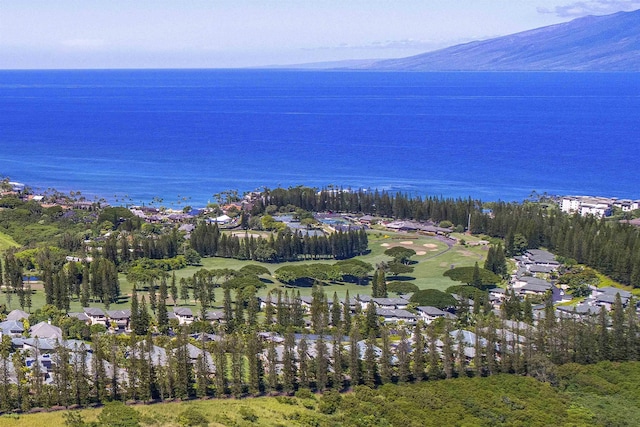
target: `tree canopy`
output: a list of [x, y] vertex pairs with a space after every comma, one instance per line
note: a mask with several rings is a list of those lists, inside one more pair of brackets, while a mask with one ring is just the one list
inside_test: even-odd
[[[486, 287], [494, 285], [502, 280], [499, 276], [492, 272], [483, 268], [479, 268], [477, 267], [458, 267], [445, 271], [443, 275], [450, 278], [451, 280], [461, 282], [469, 285], [473, 284], [477, 287]], [[480, 280], [478, 284], [474, 284], [474, 277], [476, 281]], [[476, 278], [474, 275], [474, 271], [476, 271]]]
[[423, 289], [425, 290], [420, 290], [414, 293], [410, 299], [410, 302], [422, 306], [431, 306], [444, 309], [455, 306], [456, 302], [452, 295], [435, 289]]

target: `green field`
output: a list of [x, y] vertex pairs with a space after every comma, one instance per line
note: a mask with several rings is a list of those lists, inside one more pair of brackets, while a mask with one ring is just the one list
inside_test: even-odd
[[0, 252], [1, 252], [10, 248], [14, 247], [18, 247], [20, 246], [13, 238], [8, 235], [1, 232], [0, 233]]
[[[466, 246], [456, 245], [449, 249], [447, 245], [432, 237], [406, 233], [396, 233], [372, 232], [369, 236], [369, 243], [370, 253], [356, 258], [374, 265], [384, 261], [391, 261], [390, 257], [384, 255], [384, 251], [390, 247], [400, 245], [414, 249], [418, 254], [411, 259], [416, 261], [415, 270], [410, 276], [416, 278], [412, 281], [421, 289], [433, 288], [443, 290], [458, 283], [444, 277], [443, 273], [453, 265], [457, 267], [464, 266], [473, 266], [476, 261], [481, 265], [486, 256], [486, 246]], [[189, 267], [175, 272], [178, 280], [183, 277], [191, 277], [199, 268], [213, 269], [228, 268], [237, 270], [248, 264], [260, 264], [272, 272], [285, 265], [307, 263], [317, 263], [334, 264], [336, 260], [308, 261], [302, 261], [294, 263], [283, 263], [271, 264], [214, 257], [202, 259], [202, 265], [197, 267]], [[335, 291], [342, 298], [348, 290], [351, 297], [361, 294], [370, 294], [370, 286], [362, 286], [349, 282], [328, 284], [324, 286], [325, 292], [331, 297]], [[271, 289], [285, 289], [285, 287], [273, 277], [268, 277], [271, 282], [259, 292], [259, 296], [265, 296]], [[132, 287], [124, 275], [120, 276], [121, 291], [122, 295], [130, 295]], [[301, 295], [311, 295], [311, 288], [294, 288], [300, 291]], [[222, 291], [218, 289], [216, 297], [218, 303], [222, 302]], [[469, 236], [464, 236], [468, 243], [479, 240]], [[139, 291], [139, 296], [145, 293]], [[191, 304], [195, 306], [193, 300]]]
[[[456, 236], [466, 240], [469, 245], [463, 246], [458, 244], [451, 247], [433, 237], [409, 233], [392, 233], [380, 231], [372, 231], [369, 235], [369, 245], [370, 253], [356, 258], [374, 265], [391, 260], [389, 256], [384, 255], [384, 251], [390, 247], [401, 245], [415, 250], [417, 255], [412, 258], [415, 271], [407, 276], [414, 277], [410, 281], [422, 289], [432, 288], [442, 290], [457, 284], [442, 274], [453, 266], [473, 266], [475, 262], [482, 264], [486, 256], [487, 246], [471, 246], [480, 239], [465, 235]], [[177, 279], [190, 277], [201, 268], [212, 269], [228, 268], [237, 270], [248, 264], [261, 264], [272, 272], [285, 265], [309, 263], [317, 263], [334, 264], [336, 260], [302, 261], [294, 263], [277, 263], [271, 264], [216, 257], [202, 259], [202, 266], [193, 266], [175, 271]], [[327, 284], [323, 287], [330, 298], [335, 291], [342, 298], [348, 290], [352, 298], [359, 294], [370, 294], [371, 290], [370, 286], [362, 286], [354, 283], [340, 282]], [[121, 297], [118, 303], [110, 305], [110, 309], [121, 309], [130, 307], [129, 297], [132, 291], [132, 285], [128, 282], [125, 274], [120, 274]], [[33, 282], [32, 311], [42, 306], [45, 302], [41, 284]], [[259, 291], [259, 296], [264, 296], [273, 289], [287, 289], [273, 277], [265, 277], [267, 286]], [[72, 300], [70, 312], [83, 310], [78, 300]], [[311, 288], [300, 287], [295, 289], [300, 291], [301, 295], [311, 295]], [[222, 302], [222, 289], [216, 291], [216, 306]], [[10, 308], [18, 308], [18, 299], [14, 297]], [[187, 303], [194, 309], [199, 309], [193, 300]], [[138, 291], [139, 297], [147, 293]], [[103, 306], [92, 302], [91, 306]], [[180, 299], [177, 305], [184, 305]]]

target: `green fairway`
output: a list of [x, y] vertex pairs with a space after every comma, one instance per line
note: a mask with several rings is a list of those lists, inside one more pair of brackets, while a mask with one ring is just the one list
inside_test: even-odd
[[[448, 245], [435, 237], [409, 233], [392, 233], [374, 230], [369, 233], [369, 245], [370, 253], [356, 258], [376, 266], [379, 262], [389, 262], [392, 258], [384, 254], [384, 251], [393, 246], [401, 246], [413, 249], [417, 253], [411, 259], [414, 272], [407, 275], [410, 282], [414, 283], [421, 289], [435, 289], [444, 290], [450, 286], [458, 284], [443, 276], [444, 272], [452, 267], [474, 266], [475, 261], [482, 265], [486, 255], [486, 246], [472, 244], [480, 239], [465, 235], [458, 235], [457, 238], [463, 238], [469, 243], [465, 246], [454, 244]], [[202, 259], [202, 265], [190, 267], [175, 271], [178, 284], [180, 279], [190, 277], [201, 268], [212, 269], [220, 269], [227, 268], [237, 270], [248, 264], [259, 264], [267, 268], [272, 273], [279, 268], [286, 265], [306, 263], [314, 263], [335, 264], [335, 260], [304, 261], [284, 263], [262, 263], [226, 258], [213, 257]], [[358, 294], [371, 294], [371, 287], [347, 282], [327, 283], [324, 290], [330, 298], [335, 291], [339, 297], [344, 297], [348, 290], [352, 299]], [[124, 309], [130, 306], [129, 297], [132, 291], [132, 285], [128, 282], [125, 274], [120, 274], [119, 278], [121, 291], [121, 297], [118, 303], [110, 305], [110, 309]], [[33, 294], [32, 299], [32, 311], [45, 304], [41, 283], [32, 283]], [[288, 289], [273, 277], [263, 277], [268, 285], [259, 291], [258, 296], [264, 296], [272, 289]], [[71, 303], [71, 311], [82, 311], [79, 300], [75, 299]], [[217, 289], [215, 307], [222, 304], [222, 289]], [[311, 288], [293, 288], [300, 291], [301, 295], [311, 295]], [[194, 311], [200, 309], [192, 299], [186, 305], [190, 305]], [[14, 297], [10, 308], [18, 308], [18, 298]], [[148, 297], [145, 292], [139, 290], [139, 296], [145, 295], [148, 302]], [[99, 303], [91, 303], [91, 306], [103, 306]], [[388, 277], [388, 282], [396, 279], [392, 277]], [[185, 305], [180, 299], [178, 305]]]

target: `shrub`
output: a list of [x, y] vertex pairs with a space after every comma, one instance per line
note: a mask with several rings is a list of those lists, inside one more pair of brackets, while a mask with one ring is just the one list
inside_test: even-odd
[[252, 423], [257, 421], [258, 420], [258, 416], [255, 412], [255, 411], [250, 408], [246, 406], [242, 406], [239, 410], [238, 413], [241, 417], [244, 420]]

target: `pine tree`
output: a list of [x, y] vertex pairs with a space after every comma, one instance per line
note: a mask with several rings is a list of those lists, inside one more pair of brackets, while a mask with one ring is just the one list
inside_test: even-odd
[[328, 307], [325, 294], [320, 283], [315, 283], [312, 290], [311, 317], [312, 326], [314, 334], [322, 334], [324, 329], [327, 324], [328, 312]]
[[212, 343], [214, 344], [214, 353], [215, 365], [216, 369], [215, 378], [216, 396], [219, 398], [223, 396], [227, 393], [227, 355], [225, 351], [225, 347], [226, 341]]
[[180, 281], [180, 297], [183, 301], [184, 304], [186, 304], [190, 297], [188, 282], [186, 278], [181, 278]]
[[305, 324], [304, 317], [304, 309], [302, 305], [302, 302], [299, 290], [293, 300], [291, 311], [292, 319], [291, 319], [293, 327], [297, 327], [302, 328]]
[[255, 396], [259, 394], [261, 389], [264, 373], [260, 356], [262, 351], [262, 347], [258, 336], [256, 332], [252, 330], [246, 337], [245, 349], [247, 361], [248, 375], [248, 385], [249, 393]]
[[417, 322], [414, 328], [414, 334], [413, 340], [414, 340], [413, 363], [413, 375], [414, 381], [422, 381], [424, 377], [425, 371], [425, 359], [424, 354], [425, 346], [424, 339], [420, 322]]
[[377, 335], [379, 330], [377, 310], [374, 301], [370, 300], [367, 305], [365, 326], [367, 334], [372, 334]]
[[428, 340], [429, 338], [428, 347], [428, 359], [429, 357], [428, 366], [428, 376], [429, 380], [440, 379], [442, 376], [442, 370], [440, 364], [440, 359], [439, 354], [437, 348], [437, 343], [438, 339], [435, 327], [432, 322], [427, 328]]
[[454, 371], [454, 365], [453, 344], [451, 334], [451, 329], [449, 321], [445, 322], [445, 327], [443, 335], [443, 345], [442, 349], [443, 367], [445, 374], [446, 378], [449, 379], [453, 377]]
[[403, 327], [400, 332], [400, 340], [396, 349], [396, 356], [398, 360], [398, 382], [402, 384], [402, 383], [406, 383], [409, 379], [410, 373], [410, 349], [406, 330]]
[[381, 337], [381, 355], [379, 363], [380, 365], [380, 382], [383, 384], [390, 383], [393, 377], [392, 370], [391, 359], [392, 355], [390, 345], [389, 329], [386, 325], [382, 325], [380, 329]]
[[296, 385], [295, 378], [296, 380], [297, 371], [295, 361], [295, 350], [294, 352], [295, 343], [294, 334], [292, 329], [288, 328], [284, 338], [283, 361], [283, 390], [287, 393], [292, 393], [294, 390]]
[[606, 311], [602, 308], [599, 315], [598, 336], [598, 356], [600, 361], [611, 360], [611, 350], [609, 333], [608, 328], [608, 321]]
[[152, 278], [149, 282], [148, 289], [149, 302], [151, 309], [154, 314], [156, 314], [158, 302], [158, 298], [157, 298], [155, 281]]
[[365, 347], [364, 361], [363, 365], [364, 369], [363, 376], [364, 384], [370, 387], [374, 387], [377, 382], [378, 370], [375, 351], [375, 343], [376, 337], [372, 330], [366, 342]]
[[349, 331], [351, 328], [351, 306], [349, 294], [349, 293], [348, 289], [346, 292], [345, 299], [343, 305], [343, 310], [342, 323], [343, 321], [342, 329], [345, 331]]
[[352, 324], [352, 327], [350, 333], [349, 366], [349, 370], [351, 381], [351, 385], [352, 387], [361, 383], [362, 379], [361, 367], [360, 350], [359, 345], [360, 337], [359, 326], [356, 318]]
[[86, 262], [83, 266], [82, 280], [81, 287], [80, 303], [82, 307], [88, 307], [90, 298], [89, 275], [89, 268]]
[[316, 357], [315, 372], [316, 384], [316, 388], [319, 392], [323, 392], [326, 389], [328, 381], [328, 358], [329, 358], [327, 346], [324, 339], [324, 335], [320, 335], [317, 339], [315, 343]]
[[635, 308], [637, 306], [633, 297], [628, 300], [626, 312], [627, 324], [627, 331], [626, 335], [627, 339], [626, 345], [627, 351], [627, 360], [634, 361], [638, 360], [639, 355], [638, 342], [638, 320]]
[[232, 382], [231, 390], [233, 395], [237, 398], [241, 397], [243, 393], [244, 384], [243, 380], [244, 376], [244, 345], [243, 341], [238, 334], [234, 334], [232, 348], [232, 364], [231, 366]]
[[265, 306], [264, 313], [265, 311], [264, 320], [264, 327], [266, 330], [270, 330], [274, 323], [275, 314], [275, 310], [273, 306], [271, 297], [271, 293], [269, 292], [266, 297]]
[[239, 326], [244, 324], [244, 302], [241, 289], [237, 289], [235, 296], [235, 305], [234, 324]]
[[158, 330], [163, 334], [167, 332], [169, 328], [169, 321], [167, 308], [166, 304], [167, 294], [167, 287], [166, 278], [164, 275], [161, 280], [159, 294], [158, 306], [156, 315], [158, 324]]
[[172, 274], [172, 278], [171, 283], [170, 292], [172, 300], [174, 307], [177, 303], [178, 297], [179, 296], [178, 292], [178, 288], [176, 282], [176, 275], [174, 271]]
[[299, 386], [302, 388], [309, 388], [310, 382], [310, 366], [308, 352], [308, 344], [306, 334], [303, 334], [301, 338], [298, 343], [298, 356], [299, 378]]
[[625, 328], [625, 314], [620, 295], [618, 292], [615, 297], [612, 309], [612, 314], [611, 351], [612, 360], [617, 361], [622, 361], [627, 360], [627, 336]]
[[336, 328], [333, 335], [333, 347], [332, 351], [333, 369], [332, 385], [334, 389], [339, 391], [343, 389], [344, 385], [343, 370], [343, 358], [342, 337], [342, 333], [340, 329]]
[[252, 288], [252, 290], [247, 297], [249, 298], [247, 306], [247, 323], [251, 329], [256, 328], [258, 321], [257, 321], [260, 308], [259, 301], [255, 293], [255, 288]]
[[331, 309], [331, 327], [337, 328], [341, 326], [342, 307], [338, 298], [337, 292], [334, 292]]
[[146, 300], [144, 296], [142, 296], [140, 305], [139, 316], [139, 329], [136, 333], [139, 335], [146, 335], [149, 330], [151, 323], [151, 317], [147, 309]]
[[230, 334], [235, 330], [235, 326], [233, 316], [231, 296], [230, 290], [227, 286], [224, 290], [223, 299], [223, 312], [225, 324], [225, 329], [226, 333]]
[[130, 309], [131, 313], [130, 320], [130, 327], [132, 331], [136, 334], [141, 335], [142, 329], [139, 305], [139, 301], [137, 296], [137, 292], [135, 284], [134, 285], [132, 291]]
[[273, 340], [269, 340], [267, 348], [267, 363], [268, 367], [267, 382], [267, 387], [269, 391], [273, 392], [277, 390], [278, 386], [278, 382], [277, 355], [275, 343]]

